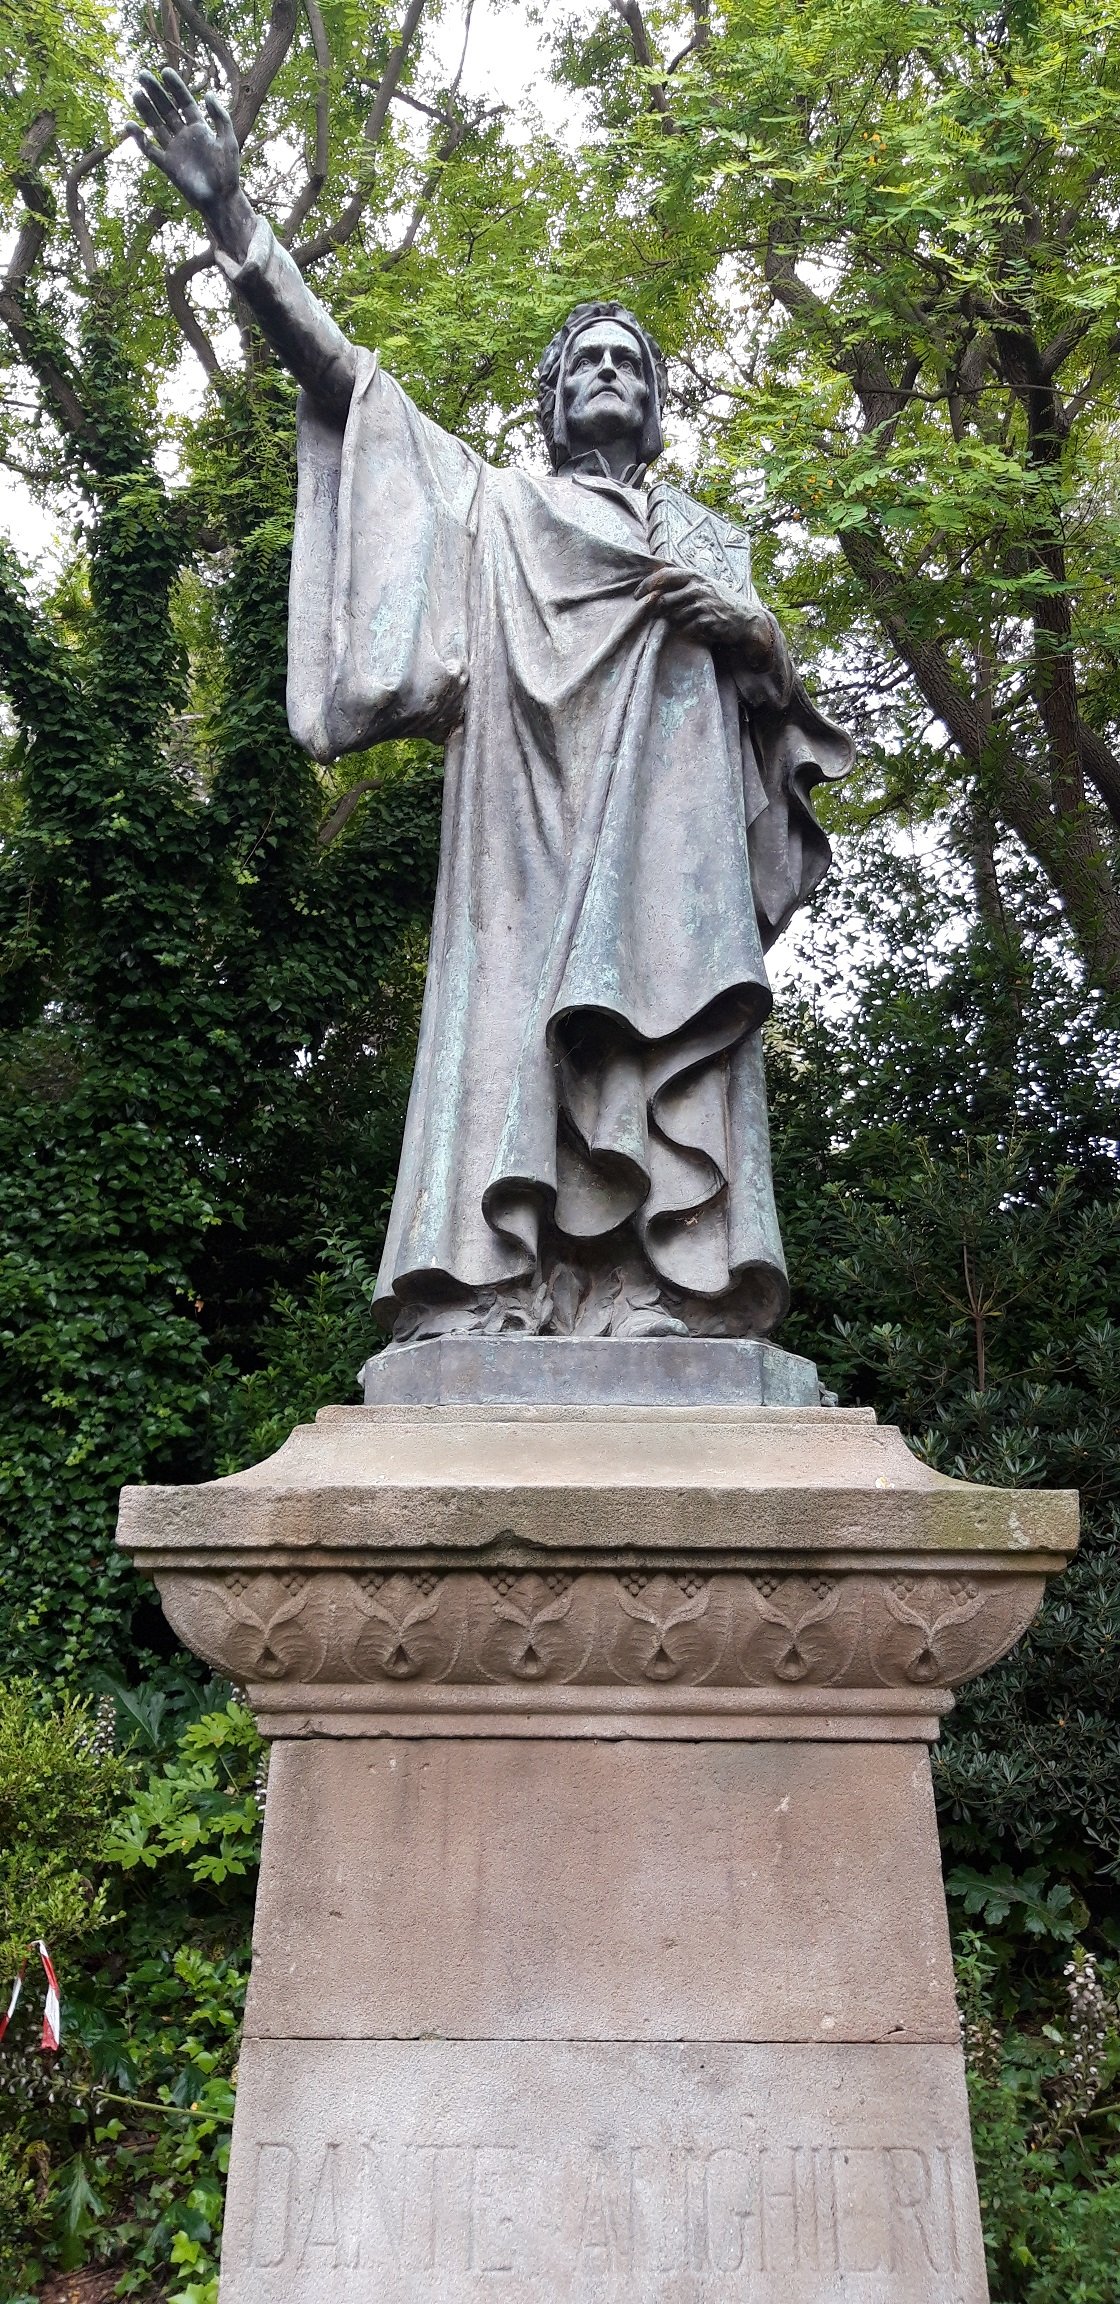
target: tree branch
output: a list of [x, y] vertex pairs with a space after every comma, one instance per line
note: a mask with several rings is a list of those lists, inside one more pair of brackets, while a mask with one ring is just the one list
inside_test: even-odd
[[6, 328], [23, 361], [36, 377], [55, 415], [65, 431], [77, 441], [87, 435], [87, 418], [77, 391], [61, 365], [43, 346], [22, 304], [19, 294], [10, 292], [6, 284], [0, 291], [0, 321]]
[[5, 327], [21, 359], [36, 378], [59, 424], [75, 440], [83, 439], [87, 430], [86, 414], [71, 378], [49, 347], [24, 302], [23, 291], [37, 261], [55, 211], [52, 193], [37, 171], [55, 141], [57, 129], [54, 113], [43, 112], [32, 122], [21, 143], [13, 179], [29, 215], [20, 230], [0, 289], [0, 323]]
[[[664, 74], [665, 68], [654, 48], [638, 0], [611, 0], [611, 4], [629, 32], [634, 56], [639, 68], [652, 74]], [[664, 78], [651, 79], [648, 91], [650, 107], [660, 115], [669, 129], [675, 128]]]
[[321, 847], [327, 847], [344, 828], [361, 800], [368, 792], [378, 787], [385, 780], [379, 776], [372, 776], [361, 780], [344, 794], [329, 812], [320, 825], [317, 836], [317, 844]]
[[173, 67], [180, 69], [183, 61], [181, 34], [174, 0], [160, 0], [160, 20], [161, 42], [166, 56]]
[[65, 181], [65, 196], [68, 219], [87, 278], [91, 281], [97, 277], [99, 266], [80, 191], [81, 182], [126, 140], [123, 130], [120, 134], [82, 154], [67, 175]]
[[37, 260], [47, 233], [47, 221], [33, 214], [24, 224], [17, 235], [12, 254], [0, 292], [5, 295], [15, 295], [22, 289]]
[[1101, 736], [1079, 717], [1077, 734], [1083, 772], [1095, 788], [1113, 820], [1120, 826], [1120, 761]]
[[[409, 0], [397, 43], [389, 56], [363, 129], [363, 145], [367, 158], [372, 158], [382, 138], [391, 105], [428, 0]], [[371, 187], [368, 183], [359, 187], [346, 204], [336, 222], [293, 250], [295, 260], [303, 271], [345, 243], [357, 229], [369, 200]]]
[[887, 447], [908, 402], [922, 362], [919, 356], [907, 362], [901, 383], [896, 386], [874, 342], [848, 344], [836, 330], [828, 303], [797, 274], [796, 265], [800, 235], [800, 223], [788, 215], [771, 218], [763, 260], [764, 276], [779, 304], [827, 339], [834, 364], [849, 379], [859, 401], [866, 431], [878, 433], [882, 445]]
[[[437, 148], [435, 163], [422, 184], [408, 226], [400, 243], [382, 259], [387, 268], [401, 260], [412, 248], [443, 168], [460, 145], [467, 131], [467, 124], [452, 110], [448, 116], [448, 127]], [[466, 61], [473, 12], [474, 0], [467, 0], [464, 24], [464, 37], [457, 67], [449, 92], [449, 101], [452, 108], [456, 105]]]
[[303, 0], [314, 47], [318, 75], [316, 94], [315, 139], [313, 156], [306, 160], [307, 175], [305, 184], [293, 203], [281, 227], [280, 236], [286, 246], [315, 206], [327, 178], [329, 149], [329, 86], [331, 58], [328, 38], [318, 0]]
[[409, 0], [397, 44], [389, 57], [363, 131], [363, 139], [368, 146], [375, 149], [381, 138], [391, 102], [398, 85], [425, 8], [426, 0]]
[[38, 174], [39, 167], [54, 143], [57, 131], [55, 114], [45, 110], [31, 123], [22, 140], [12, 179], [27, 212], [27, 219], [18, 233], [3, 281], [3, 292], [18, 295], [36, 262], [55, 210], [54, 199], [49, 187]]
[[1112, 374], [1120, 351], [1120, 329], [1116, 329], [1095, 357], [1085, 384], [1066, 401], [1065, 410], [1067, 425], [1071, 426], [1074, 421], [1092, 401], [1101, 387]]
[[1043, 379], [1053, 381], [1060, 369], [1089, 332], [1096, 318], [1096, 313], [1072, 317], [1040, 352], [1040, 371]]
[[452, 117], [446, 110], [418, 98], [411, 92], [398, 88], [394, 93], [394, 101], [403, 104], [442, 125], [447, 126], [452, 125]]
[[1029, 453], [1036, 464], [1053, 464], [1061, 455], [1069, 430], [1069, 418], [1026, 317], [1010, 309], [989, 311], [992, 338], [997, 357], [999, 372], [1019, 402], [1026, 419]]
[[386, 251], [381, 260], [383, 268], [391, 268], [408, 254], [414, 245], [444, 166], [451, 159], [466, 135], [467, 129], [465, 121], [454, 122], [441, 140], [436, 155], [436, 163], [426, 177], [417, 196], [408, 225], [400, 241], [393, 249]]
[[211, 382], [222, 382], [224, 373], [210, 340], [191, 306], [187, 292], [187, 282], [198, 273], [212, 266], [214, 258], [212, 249], [206, 249], [165, 271], [165, 287], [169, 306], [185, 338], [200, 361]]
[[273, 0], [269, 24], [257, 56], [243, 76], [237, 103], [231, 107], [231, 115], [239, 147], [244, 145], [291, 46], [297, 24], [299, 0]]
[[34, 183], [36, 171], [55, 141], [57, 132], [56, 117], [52, 110], [44, 110], [35, 117], [22, 139], [13, 180], [26, 204], [31, 205], [27, 186]]
[[242, 90], [241, 70], [232, 50], [222, 34], [212, 25], [194, 0], [178, 0], [180, 16], [211, 53], [221, 68], [226, 80], [231, 110], [240, 103]]
[[667, 75], [671, 75], [691, 56], [707, 48], [711, 39], [710, 0], [692, 0], [691, 10], [694, 27], [693, 35], [669, 61], [666, 67]]
[[1060, 893], [1095, 981], [1113, 995], [1120, 994], [1120, 901], [1101, 848], [1091, 810], [1082, 806], [1061, 814], [1045, 778], [1002, 740], [993, 740], [990, 720], [960, 683], [939, 644], [916, 633], [906, 608], [906, 577], [879, 540], [863, 529], [846, 529], [839, 538], [847, 560], [867, 592], [881, 626], [962, 757], [998, 799], [1000, 811]]

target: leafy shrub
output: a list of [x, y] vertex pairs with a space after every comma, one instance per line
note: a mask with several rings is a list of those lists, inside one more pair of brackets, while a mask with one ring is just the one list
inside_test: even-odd
[[958, 1944], [957, 1971], [980, 2196], [993, 2304], [1115, 2304], [1120, 2236], [1120, 2022], [1114, 1964], [1099, 1978], [1094, 1960], [1078, 1945], [1065, 1968], [1064, 2008], [1030, 2030], [1001, 2025], [998, 1993], [999, 1957], [990, 1940], [970, 1930]]
[[[0, 1682], [0, 2004], [6, 2005], [9, 1986], [37, 1937], [47, 1942], [65, 1989], [75, 1975], [80, 1954], [108, 1919], [111, 1901], [107, 1885], [96, 1878], [105, 1865], [112, 1807], [121, 1789], [122, 1769], [106, 1747], [104, 1727], [89, 1704], [70, 1697], [51, 1706], [30, 1681]], [[36, 2241], [49, 2230], [47, 2150], [39, 2133], [38, 2109], [54, 2110], [53, 2067], [37, 2053], [44, 1985], [37, 1961], [31, 1953], [27, 1986], [0, 2054], [0, 2281], [19, 2280], [29, 2240]]]
[[377, 1271], [354, 1246], [336, 1237], [327, 1244], [322, 1265], [302, 1297], [285, 1290], [278, 1293], [258, 1337], [259, 1364], [224, 1389], [213, 1427], [217, 1471], [229, 1473], [274, 1453], [297, 1423], [312, 1420], [320, 1407], [358, 1399], [358, 1369], [380, 1341], [370, 1311]]
[[[225, 572], [179, 580], [192, 551], [190, 514], [155, 478], [118, 368], [102, 407], [118, 477], [107, 505], [89, 500], [84, 612], [74, 628], [69, 596], [42, 601], [0, 551], [0, 686], [22, 732], [13, 745], [0, 728], [0, 764], [19, 799], [0, 845], [0, 1653], [21, 1668], [73, 1685], [101, 1663], [146, 1669], [171, 1646], [157, 1608], [112, 1540], [121, 1483], [205, 1478], [224, 1454], [222, 1410], [267, 1355], [275, 1303], [313, 1301], [322, 1242], [337, 1227], [376, 1254], [403, 1123], [422, 980], [423, 927], [439, 852], [439, 754], [417, 738], [354, 765], [359, 798], [334, 838], [319, 838], [331, 795], [289, 735], [284, 705], [293, 397], [274, 375], [232, 388], [197, 479], [237, 530]], [[186, 764], [170, 739], [171, 715], [191, 701], [199, 740]], [[193, 631], [182, 585], [208, 601], [204, 632]]]
[[256, 1771], [260, 1765], [261, 1745], [251, 1714], [233, 1699], [220, 1711], [208, 1714], [183, 1730], [175, 1758], [134, 1792], [130, 1806], [117, 1819], [108, 1842], [108, 1855], [127, 1872], [140, 1864], [150, 1870], [162, 1867], [166, 1893], [168, 1865], [186, 1871], [191, 1881], [218, 1884], [255, 1870], [259, 1859], [261, 1817], [256, 1790]]
[[70, 1696], [51, 1706], [31, 1681], [18, 1680], [0, 1684], [0, 1989], [17, 1970], [34, 1938], [45, 1939], [63, 1973], [71, 1947], [81, 1944], [107, 1915], [107, 1889], [93, 1881], [106, 1858], [111, 1809], [122, 1783], [121, 1765], [107, 1751], [91, 1704]]
[[[56, 2061], [34, 2055], [27, 2028], [0, 2057], [0, 2196], [8, 2237], [0, 2246], [0, 2277], [22, 2292], [49, 2267], [67, 2271], [89, 2260], [121, 2267], [121, 2294], [167, 2289], [175, 2304], [213, 2304], [242, 2009], [249, 1968], [252, 1897], [259, 1851], [261, 1744], [246, 1708], [229, 1698], [200, 1714], [201, 1693], [184, 1675], [171, 1672], [140, 1691], [116, 1690], [115, 1715], [130, 1743], [122, 1759], [98, 1761], [116, 1795], [115, 1813], [101, 1812], [95, 1848], [112, 1884], [87, 1898], [82, 1932], [71, 1939], [65, 1979], [63, 2049]], [[73, 1717], [78, 1770], [90, 1721], [87, 1709], [72, 1706], [54, 1718]]]
[[951, 855], [934, 871], [868, 838], [815, 908], [808, 990], [783, 1006], [768, 1045], [776, 1180], [795, 1303], [779, 1340], [812, 1356], [843, 1404], [869, 1404], [941, 1472], [1000, 1485], [1077, 1487], [1082, 1499], [1082, 1549], [1049, 1590], [1037, 1622], [1004, 1662], [961, 1692], [933, 1757], [940, 1823], [949, 1859], [986, 1875], [1005, 1864], [1016, 1878], [1036, 1869], [1082, 1896], [1098, 1929], [1120, 1929], [1120, 1327], [1120, 1178], [1115, 1127], [1120, 1036], [1064, 946], [1028, 869], [1002, 860], [1008, 936], [1001, 946], [980, 930]]

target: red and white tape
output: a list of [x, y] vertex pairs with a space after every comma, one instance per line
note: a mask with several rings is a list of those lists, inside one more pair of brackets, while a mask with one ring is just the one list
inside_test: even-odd
[[[61, 2028], [60, 1997], [56, 1973], [46, 1945], [42, 1940], [36, 1940], [32, 1948], [38, 1955], [45, 1974], [47, 1987], [45, 1997], [40, 2047], [44, 2052], [57, 2052], [60, 2046]], [[0, 2041], [3, 2040], [20, 1998], [28, 1964], [26, 1958], [16, 1976], [7, 2010], [0, 2019]]]

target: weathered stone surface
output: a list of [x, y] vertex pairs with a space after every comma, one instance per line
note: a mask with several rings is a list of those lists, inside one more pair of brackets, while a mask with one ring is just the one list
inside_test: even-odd
[[985, 2304], [986, 2293], [960, 2052], [947, 2047], [778, 2047], [382, 2040], [358, 2044], [249, 2042], [243, 2057], [223, 2256], [222, 2304], [520, 2304]]
[[389, 1686], [404, 1684], [765, 1687], [951, 1687], [974, 1676], [1007, 1651], [1032, 1619], [1043, 1593], [1042, 1575], [938, 1572], [927, 1558], [919, 1571], [765, 1574], [629, 1573], [401, 1572], [239, 1568], [208, 1574], [164, 1570], [157, 1578], [166, 1613], [185, 1644], [237, 1680]]
[[197, 1489], [125, 1492], [120, 1541], [158, 1581], [170, 1620], [195, 1650], [244, 1680], [274, 1745], [254, 1961], [234, 2142], [221, 2304], [775, 2304], [984, 2304], [985, 2287], [926, 1748], [954, 1688], [1007, 1651], [1077, 1539], [1073, 1497], [976, 1488], [938, 1476], [867, 1413], [806, 1408], [455, 1405], [327, 1410], [262, 1467]]
[[640, 1741], [933, 1742], [953, 1698], [945, 1691], [794, 1688], [742, 1689], [649, 1686], [587, 1689], [552, 1685], [479, 1687], [422, 1683], [403, 1688], [282, 1682], [248, 1687], [248, 1696], [264, 1736], [304, 1740], [315, 1737], [432, 1739], [494, 1737], [519, 1740]]
[[246, 2035], [745, 2041], [959, 2041], [928, 1756], [922, 1744], [567, 1742], [540, 1737], [528, 1743], [500, 1740], [277, 1743], [271, 1760], [269, 1825], [258, 1903]]
[[915, 1552], [1006, 1555], [1009, 1568], [1035, 1554], [1035, 1573], [1060, 1564], [1076, 1542], [1077, 1510], [1073, 1493], [986, 1488], [940, 1476], [914, 1456], [894, 1428], [878, 1426], [871, 1411], [792, 1408], [331, 1408], [295, 1431], [274, 1456], [238, 1475], [192, 1487], [124, 1488], [119, 1540], [140, 1564], [238, 1563], [249, 1553], [273, 1554], [284, 1568], [377, 1555], [404, 1565], [418, 1551], [453, 1559], [485, 1551], [488, 1566], [567, 1563], [643, 1565], [659, 1554], [688, 1560], [723, 1551], [741, 1568], [778, 1550], [819, 1560], [828, 1553], [893, 1555], [899, 1563]]
[[820, 1406], [820, 1383], [813, 1362], [756, 1339], [679, 1337], [605, 1338], [471, 1335], [437, 1338], [375, 1354], [361, 1370], [366, 1404], [444, 1404], [470, 1408], [482, 1404], [694, 1406], [707, 1408], [751, 1405]]

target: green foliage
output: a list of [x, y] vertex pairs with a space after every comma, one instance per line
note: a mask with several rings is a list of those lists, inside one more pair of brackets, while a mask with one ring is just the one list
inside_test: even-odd
[[1097, 1976], [1095, 1963], [1078, 1947], [1065, 1971], [1065, 1991], [1034, 2029], [1002, 2028], [992, 1986], [995, 1967], [989, 1941], [973, 1932], [962, 1936], [957, 1957], [958, 1990], [969, 2077], [970, 2108], [993, 2304], [1113, 2304], [1120, 2241], [1120, 2022], [1114, 1966]]
[[676, 6], [566, 38], [560, 68], [587, 92], [602, 138], [583, 158], [596, 211], [624, 238], [637, 212], [661, 227], [657, 296], [680, 313], [668, 341], [685, 354], [684, 411], [697, 432], [704, 489], [754, 511], [762, 576], [867, 731], [858, 789], [873, 810], [951, 805], [983, 843], [1012, 829], [1057, 892], [1095, 982], [1120, 991], [1117, 849], [1120, 797], [1115, 434], [1120, 405], [1120, 274], [1114, 226], [1120, 179], [1120, 21], [1111, 0], [1049, 0], [1002, 10], [971, 0], [898, 8], [891, 0], [732, 0], [715, 16]]
[[69, 1696], [49, 1708], [34, 1683], [18, 1680], [0, 1684], [0, 1992], [3, 1996], [36, 1937], [46, 1940], [64, 1975], [67, 1955], [106, 1916], [106, 1889], [94, 1883], [106, 1861], [110, 1810], [122, 1779], [119, 1765], [100, 1748], [96, 1720], [89, 1704]]
[[[65, 513], [75, 551], [50, 585], [0, 557], [0, 1639], [8, 1660], [70, 1681], [107, 1657], [119, 1668], [167, 1642], [157, 1611], [111, 1546], [118, 1488], [128, 1480], [198, 1478], [253, 1445], [258, 1423], [282, 1415], [252, 1388], [280, 1325], [322, 1326], [323, 1289], [346, 1305], [355, 1340], [306, 1377], [299, 1399], [312, 1407], [341, 1383], [344, 1398], [373, 1339], [353, 1305], [355, 1273], [376, 1266], [408, 1086], [438, 841], [441, 763], [433, 746], [407, 742], [321, 774], [290, 742], [284, 707], [287, 573], [293, 500], [294, 394], [256, 344], [196, 420], [170, 425], [157, 398], [184, 345], [165, 298], [164, 267], [198, 243], [170, 192], [145, 180], [134, 152], [93, 150], [119, 128], [136, 45], [154, 36], [139, 8], [21, 9], [0, 44], [16, 132], [0, 213], [22, 231], [19, 273], [0, 299], [0, 359], [14, 385], [0, 455]], [[409, 375], [424, 399], [470, 430], [494, 404], [489, 355], [479, 362], [482, 281], [455, 337], [455, 280], [473, 260], [459, 177], [443, 203], [422, 113], [391, 112], [373, 173], [360, 155], [370, 70], [385, 65], [399, 28], [389, 12], [324, 11], [331, 51], [327, 206], [339, 211], [362, 179], [363, 230], [321, 284], [345, 308], [370, 256], [419, 193], [436, 242], [451, 216], [448, 249], [407, 249], [379, 271], [378, 330], [399, 335], [437, 281], [445, 318], [416, 339]], [[245, 147], [246, 177], [267, 207], [286, 198], [277, 149], [300, 150], [313, 119], [320, 68], [302, 15]], [[508, 210], [517, 211], [518, 159], [492, 151], [498, 131], [464, 112], [453, 158], [492, 153], [477, 181], [476, 223], [487, 208], [486, 169], [509, 175]], [[234, 43], [262, 38], [269, 11], [218, 3], [214, 21]], [[210, 54], [184, 26], [188, 66], [198, 78]], [[532, 230], [549, 229], [540, 198]]]
[[[167, 2292], [176, 2304], [213, 2304], [259, 1838], [260, 1743], [248, 1712], [232, 1700], [199, 1716], [197, 1691], [167, 1675], [144, 1687], [119, 1691], [114, 1709], [129, 1743], [124, 1758], [96, 1763], [115, 1797], [112, 1817], [103, 1802], [93, 1854], [112, 1867], [108, 1895], [87, 1902], [64, 1947], [62, 2053], [50, 2062], [33, 2053], [31, 2025], [22, 2022], [0, 2050], [0, 2199], [8, 2219], [0, 2228], [0, 2273], [13, 2291], [35, 2284], [48, 2264], [64, 2270], [108, 2259], [121, 2274], [121, 2294]], [[72, 1784], [86, 1761], [87, 1715], [71, 1706], [56, 1717], [61, 1781]], [[46, 1854], [66, 1846], [64, 1821], [51, 1816]]]
[[118, 1818], [108, 1841], [107, 1855], [127, 1872], [139, 1864], [150, 1870], [174, 1857], [193, 1881], [217, 1884], [255, 1869], [259, 1854], [260, 1817], [253, 1786], [261, 1747], [250, 1713], [232, 1700], [221, 1713], [211, 1714], [185, 1728], [176, 1758], [137, 1792], [129, 1809]]
[[[286, 732], [283, 678], [287, 527], [261, 503], [234, 569], [216, 587], [203, 763], [187, 777], [167, 735], [177, 653], [170, 588], [158, 570], [179, 516], [165, 501], [155, 539], [144, 521], [93, 551], [89, 613], [73, 648], [57, 637], [14, 580], [6, 591], [9, 690], [27, 720], [20, 813], [0, 860], [0, 918], [7, 914], [9, 964], [0, 1011], [0, 1535], [7, 1653], [66, 1675], [106, 1646], [123, 1663], [131, 1650], [120, 1620], [141, 1607], [129, 1570], [111, 1554], [112, 1519], [122, 1481], [204, 1474], [222, 1445], [216, 1427], [275, 1295], [305, 1286], [324, 1229], [343, 1222], [376, 1250], [403, 1109], [420, 978], [407, 939], [418, 932], [434, 873], [440, 788], [426, 747], [394, 747], [338, 840], [319, 846], [324, 797]], [[151, 1612], [134, 1615], [134, 1643], [150, 1638]]]
[[1049, 1593], [1037, 1623], [1006, 1661], [959, 1695], [933, 1763], [949, 1858], [986, 1877], [1035, 1877], [1040, 1897], [1063, 1885], [1085, 1900], [1098, 1923], [1116, 1917], [1120, 1846], [1120, 1450], [1120, 1341], [1113, 1317], [1120, 1294], [1120, 1194], [1113, 1125], [1120, 1050], [1066, 948], [1056, 948], [1036, 880], [1006, 875], [1019, 930], [1013, 952], [994, 948], [968, 908], [968, 879], [943, 852], [935, 872], [868, 838], [840, 884], [814, 908], [812, 996], [782, 1006], [769, 1057], [778, 1192], [795, 1305], [782, 1340], [810, 1353], [842, 1400], [871, 1404], [940, 1470], [997, 1484], [1077, 1487], [1083, 1503], [1082, 1551]]
[[34, 1683], [19, 1680], [0, 1683], [0, 1994], [5, 2007], [11, 1982], [25, 1960], [28, 1970], [25, 1989], [0, 2052], [0, 2280], [23, 2287], [28, 2245], [47, 2233], [45, 2147], [28, 2106], [29, 2088], [49, 2100], [46, 2060], [38, 2057], [44, 1982], [33, 1944], [40, 1937], [48, 1944], [64, 1994], [71, 1988], [87, 1945], [109, 1918], [112, 1897], [104, 1878], [112, 1813], [122, 1787], [123, 1773], [89, 1704], [69, 1696], [50, 1706]]
[[956, 1865], [948, 1875], [945, 1883], [948, 1897], [961, 1900], [965, 1915], [981, 1915], [989, 1929], [1004, 1932], [1011, 1921], [1012, 1931], [1068, 1943], [1088, 1924], [1089, 1912], [1065, 1882], [1044, 1889], [1045, 1873], [1038, 1867], [1016, 1879], [1008, 1865], [1001, 1865], [985, 1876], [965, 1865]]
[[[359, 211], [355, 228], [305, 261], [324, 298], [432, 413], [492, 456], [534, 455], [532, 359], [571, 301], [614, 292], [635, 303], [675, 358], [677, 468], [713, 500], [752, 518], [760, 579], [862, 750], [832, 820], [863, 831], [806, 930], [800, 990], [783, 1000], [769, 1040], [777, 1175], [795, 1302], [782, 1342], [811, 1353], [844, 1400], [872, 1403], [941, 1469], [1001, 1483], [1077, 1485], [1087, 1508], [1084, 1550], [1012, 1657], [960, 1700], [936, 1755], [996, 2304], [1104, 2304], [1118, 2249], [1114, 2022], [1088, 2097], [1086, 2030], [1053, 1964], [1119, 1942], [1120, 1256], [1114, 1122], [1120, 1051], [1096, 985], [1116, 988], [1115, 825], [1120, 819], [1115, 591], [1120, 23], [1111, 0], [894, 8], [884, 0], [742, 0], [653, 11], [607, 9], [559, 30], [555, 64], [592, 116], [558, 141], [458, 96], [423, 23], [375, 151], [362, 137], [372, 89], [400, 34], [396, 13], [328, 0], [326, 80], [302, 11], [244, 147], [249, 189], [275, 215], [300, 192], [328, 88], [324, 181], [301, 230]], [[438, 835], [440, 757], [410, 742], [319, 771], [290, 744], [283, 695], [295, 397], [255, 340], [219, 355], [201, 414], [169, 420], [161, 395], [185, 348], [164, 281], [201, 244], [193, 222], [126, 150], [74, 167], [121, 126], [127, 53], [153, 41], [150, 10], [18, 1], [0, 25], [0, 216], [27, 267], [0, 300], [1, 458], [65, 524], [74, 548], [53, 574], [0, 563], [0, 1636], [6, 1662], [37, 1674], [0, 1704], [0, 1849], [0, 1884], [10, 1957], [32, 1932], [61, 1948], [67, 2031], [57, 2072], [28, 2053], [31, 1994], [0, 2060], [0, 2279], [17, 2288], [87, 2260], [122, 2266], [126, 2293], [171, 2284], [176, 2304], [212, 2304], [257, 1840], [259, 1748], [245, 1711], [179, 1665], [150, 1668], [167, 1630], [111, 1544], [120, 1483], [199, 1478], [268, 1453], [296, 1419], [353, 1394], [409, 1082]], [[92, 1751], [90, 1714], [48, 1683], [109, 1687], [128, 1771]], [[269, 0], [214, 0], [210, 19], [246, 60], [265, 33]], [[951, 832], [931, 869], [876, 833], [882, 815]], [[185, 18], [177, 29], [192, 80], [215, 75]], [[199, 277], [191, 344], [212, 325]]]
[[92, 143], [105, 126], [111, 83], [112, 38], [106, 11], [97, 0], [68, 0], [63, 27], [50, 0], [8, 0], [0, 20], [0, 161], [0, 216], [7, 225], [16, 206], [14, 177], [21, 146], [30, 126], [43, 110], [50, 110], [74, 144]]
[[246, 1373], [226, 1392], [217, 1433], [219, 1473], [230, 1472], [275, 1452], [297, 1423], [311, 1421], [320, 1407], [349, 1398], [370, 1345], [369, 1309], [376, 1275], [364, 1258], [334, 1237], [325, 1248], [323, 1264], [302, 1300], [281, 1291], [258, 1335], [259, 1366]]

